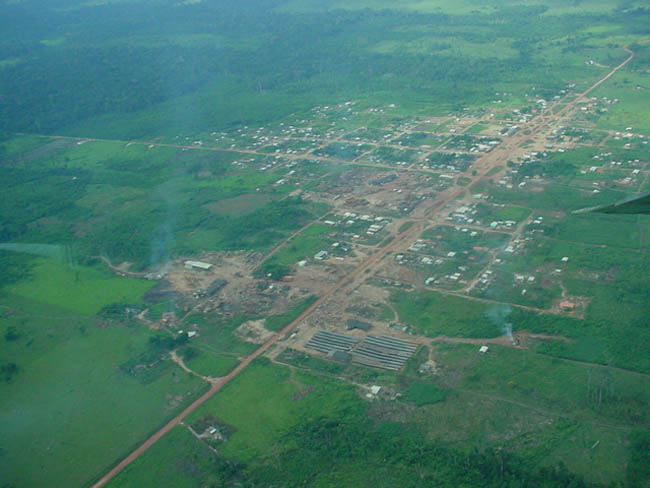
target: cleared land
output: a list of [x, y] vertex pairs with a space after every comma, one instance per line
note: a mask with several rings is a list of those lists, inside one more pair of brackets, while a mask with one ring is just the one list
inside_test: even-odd
[[[19, 62], [9, 47], [0, 46], [0, 78], [17, 96], [0, 100], [3, 124], [12, 131], [0, 141], [0, 177], [7, 183], [0, 206], [0, 409], [7, 438], [0, 443], [0, 484], [39, 486], [158, 486], [249, 485], [398, 486], [411, 479], [413, 486], [502, 486], [507, 482], [546, 487], [618, 482], [630, 487], [647, 485], [649, 338], [647, 270], [650, 229], [643, 218], [569, 214], [574, 209], [614, 201], [649, 187], [648, 128], [642, 113], [649, 58], [643, 4], [617, 7], [595, 0], [579, 5], [452, 4], [363, 2], [362, 10], [331, 1], [326, 7], [301, 0], [269, 6], [202, 2], [155, 9], [132, 3], [121, 5], [138, 30], [97, 22], [92, 30], [69, 19], [112, 7], [85, 6], [68, 14], [45, 8], [41, 15], [67, 35], [56, 38], [36, 25], [38, 49], [25, 43]], [[309, 341], [341, 333], [363, 348], [379, 336], [415, 344], [396, 371], [329, 351]], [[23, 110], [13, 100], [32, 100], [39, 110]], [[8, 40], [20, 34], [9, 25]]]

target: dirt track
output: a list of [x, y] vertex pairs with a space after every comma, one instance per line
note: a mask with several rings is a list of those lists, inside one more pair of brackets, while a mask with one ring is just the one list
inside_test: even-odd
[[[382, 259], [386, 254], [408, 238], [421, 232], [426, 222], [422, 220], [405, 231], [397, 235], [392, 242], [371, 255], [350, 274], [328, 288], [321, 297], [281, 331], [275, 334], [265, 343], [253, 353], [247, 357], [229, 374], [215, 381], [210, 389], [139, 446], [93, 484], [91, 488], [101, 488], [173, 428], [209, 399], [290, 331], [296, 328], [306, 316], [310, 314], [334, 294], [338, 290], [362, 276], [365, 271]], [[478, 160], [475, 168], [478, 172], [469, 185], [451, 192], [442, 200], [428, 210], [425, 215], [429, 217], [466, 192], [479, 182], [494, 166], [507, 160], [508, 156], [522, 145], [528, 139], [534, 136], [551, 123], [560, 119], [584, 97], [611, 77], [633, 59], [635, 55], [627, 46], [622, 47], [631, 54], [627, 59], [556, 113], [540, 119], [531, 129], [528, 135], [516, 137], [508, 146], [500, 150], [495, 150]], [[182, 147], [166, 144], [155, 144], [162, 146]]]

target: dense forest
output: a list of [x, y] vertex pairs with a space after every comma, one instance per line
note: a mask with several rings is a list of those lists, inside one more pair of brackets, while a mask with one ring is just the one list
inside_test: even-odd
[[[98, 115], [132, 113], [187, 96], [209, 93], [215, 104], [175, 103], [157, 109], [157, 114], [140, 127], [122, 131], [122, 136], [138, 137], [180, 130], [221, 129], [253, 122], [266, 122], [292, 111], [332, 98], [365, 98], [377, 96], [436, 106], [440, 109], [459, 108], [492, 96], [492, 85], [501, 82], [540, 83], [538, 95], [554, 92], [577, 68], [559, 58], [550, 63], [540, 55], [540, 43], [581, 29], [605, 19], [594, 14], [568, 15], [546, 20], [543, 6], [505, 6], [496, 14], [479, 16], [411, 13], [385, 10], [337, 11], [325, 14], [278, 14], [271, 9], [280, 2], [236, 2], [217, 1], [186, 5], [167, 3], [122, 3], [118, 9], [108, 5], [40, 9], [37, 2], [22, 2], [2, 7], [7, 11], [0, 23], [5, 39], [0, 44], [0, 60], [6, 60], [0, 72], [0, 121], [4, 130], [58, 133]], [[420, 50], [389, 52], [372, 48], [380, 44], [416, 41], [423, 31], [434, 32], [436, 41]], [[622, 10], [606, 20], [624, 22], [635, 32], [645, 31], [648, 10]], [[459, 40], [484, 46], [478, 55], [465, 57], [444, 52]], [[504, 39], [514, 55], [499, 58], [489, 45], [494, 38]], [[566, 38], [566, 49], [576, 51], [589, 34]], [[27, 30], [20, 19], [29, 19]], [[251, 108], [250, 99], [259, 102]], [[273, 100], [263, 97], [273, 93]]]

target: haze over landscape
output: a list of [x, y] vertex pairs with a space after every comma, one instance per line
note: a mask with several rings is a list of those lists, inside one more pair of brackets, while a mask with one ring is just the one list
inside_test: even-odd
[[0, 444], [0, 488], [119, 487], [650, 487], [650, 215], [573, 213], [650, 191], [650, 5], [640, 0], [239, 0], [49, 0], [3, 0], [0, 4]]

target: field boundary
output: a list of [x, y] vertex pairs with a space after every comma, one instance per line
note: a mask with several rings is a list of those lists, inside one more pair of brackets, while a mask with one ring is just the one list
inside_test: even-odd
[[[101, 488], [121, 472], [166, 434], [220, 390], [288, 333], [294, 329], [310, 314], [326, 301], [337, 291], [352, 281], [380, 260], [396, 246], [412, 234], [421, 232], [426, 222], [422, 220], [415, 225], [396, 235], [393, 241], [370, 256], [349, 274], [331, 286], [311, 305], [279, 332], [275, 333], [269, 340], [248, 356], [234, 369], [230, 373], [214, 382], [209, 390], [202, 395], [124, 458], [92, 485], [92, 488]], [[519, 138], [508, 149], [508, 153], [521, 146], [531, 135], [535, 134], [551, 123], [560, 119], [582, 99], [593, 90], [605, 82], [626, 65], [636, 56], [626, 43], [622, 48], [630, 54], [627, 59], [593, 84], [555, 114], [540, 118], [539, 122], [531, 129], [531, 134]], [[489, 173], [495, 165], [501, 163], [500, 154], [491, 153], [482, 160], [476, 161], [480, 171], [471, 178], [471, 183], [452, 192], [445, 198], [428, 209], [425, 213], [425, 218], [442, 209], [451, 202], [470, 190]], [[159, 146], [180, 147], [168, 144], [155, 144]], [[216, 151], [224, 151], [220, 149], [212, 149]], [[235, 151], [239, 152], [254, 152], [252, 151]]]

